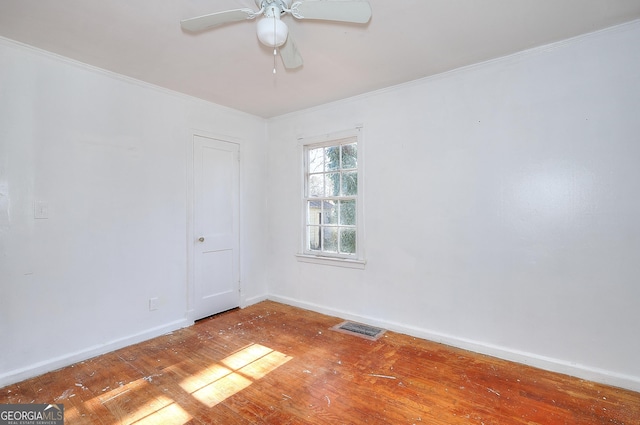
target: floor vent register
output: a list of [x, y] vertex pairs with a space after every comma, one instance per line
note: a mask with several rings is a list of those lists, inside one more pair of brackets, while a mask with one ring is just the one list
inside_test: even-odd
[[364, 324], [354, 322], [350, 321], [345, 321], [331, 328], [331, 329], [335, 331], [360, 337], [371, 340], [377, 340], [384, 334], [385, 330], [383, 329]]

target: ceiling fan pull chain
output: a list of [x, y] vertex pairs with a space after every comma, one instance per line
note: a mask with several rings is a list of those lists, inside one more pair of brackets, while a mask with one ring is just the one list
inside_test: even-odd
[[273, 63], [273, 73], [275, 76], [276, 72], [276, 60], [277, 52], [276, 33], [276, 18], [274, 15], [273, 19], [274, 23], [274, 30], [273, 32], [274, 36], [274, 40]]
[[274, 48], [273, 65], [273, 74], [276, 74], [276, 61], [277, 51], [275, 47]]

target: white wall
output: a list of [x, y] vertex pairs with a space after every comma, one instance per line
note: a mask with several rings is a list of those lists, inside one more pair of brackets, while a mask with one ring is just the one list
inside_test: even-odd
[[[0, 386], [189, 324], [187, 313], [187, 211], [187, 179], [191, 134], [196, 130], [241, 143], [241, 274], [244, 304], [263, 298], [267, 291], [265, 272], [266, 220], [253, 212], [265, 209], [266, 126], [264, 120], [104, 72], [0, 39], [0, 347]], [[46, 202], [48, 219], [34, 219], [34, 202]], [[149, 312], [149, 298], [159, 297], [160, 309]]]
[[[273, 299], [374, 324], [557, 371], [640, 390], [640, 165], [640, 21], [627, 25], [348, 100], [269, 120], [269, 291]], [[300, 245], [301, 152], [296, 139], [352, 128], [357, 124], [364, 124], [366, 269], [358, 270], [298, 262], [294, 256]]]
[[[189, 324], [187, 313], [187, 188], [189, 136], [195, 130], [242, 143], [241, 274], [244, 304], [270, 298], [559, 371], [640, 390], [639, 337], [640, 217], [640, 145], [639, 22], [379, 92], [270, 120], [268, 140], [263, 120], [100, 71], [0, 39], [0, 375], [2, 385]], [[300, 207], [300, 149], [295, 139], [352, 128], [364, 124], [366, 231], [366, 269], [358, 270], [298, 262]], [[33, 219], [36, 200], [48, 204], [48, 219]], [[148, 311], [148, 298], [160, 297], [160, 310]]]

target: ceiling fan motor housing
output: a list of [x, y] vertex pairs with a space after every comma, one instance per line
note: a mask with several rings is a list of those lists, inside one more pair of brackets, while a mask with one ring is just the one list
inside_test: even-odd
[[292, 3], [292, 0], [255, 0], [257, 7], [261, 8], [265, 7], [265, 11], [269, 6], [275, 6], [279, 9], [281, 14], [284, 13], [285, 9], [289, 9]]

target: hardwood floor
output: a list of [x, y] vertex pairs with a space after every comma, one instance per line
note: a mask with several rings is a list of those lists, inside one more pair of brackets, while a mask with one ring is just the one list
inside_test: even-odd
[[0, 389], [0, 403], [64, 403], [66, 424], [432, 424], [573, 424], [640, 424], [640, 393], [609, 387], [500, 360], [387, 331], [377, 342], [329, 330], [343, 320], [268, 301], [244, 309], [231, 311], [199, 322], [194, 326], [7, 387]]

